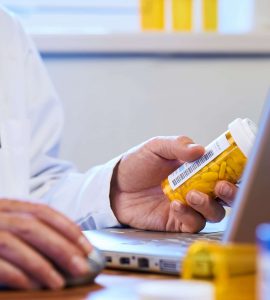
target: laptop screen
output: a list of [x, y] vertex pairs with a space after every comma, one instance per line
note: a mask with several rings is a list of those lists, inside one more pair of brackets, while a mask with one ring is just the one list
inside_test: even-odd
[[259, 130], [257, 135], [256, 140], [243, 175], [242, 181], [233, 206], [231, 215], [228, 222], [228, 226], [223, 239], [224, 242], [235, 242], [246, 243], [255, 242], [255, 231], [258, 224], [270, 222], [270, 92], [265, 104], [259, 126]]

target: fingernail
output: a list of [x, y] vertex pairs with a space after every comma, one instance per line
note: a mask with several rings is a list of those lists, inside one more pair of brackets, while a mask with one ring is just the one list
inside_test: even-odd
[[87, 254], [88, 254], [92, 251], [93, 247], [92, 246], [89, 242], [86, 237], [82, 236], [78, 239], [78, 243], [83, 249], [86, 253]]
[[173, 201], [171, 205], [174, 211], [180, 211], [181, 210], [181, 206], [180, 202], [175, 200], [176, 201]]
[[190, 204], [195, 205], [200, 205], [202, 204], [204, 200], [200, 193], [199, 193], [195, 191], [191, 191], [188, 195], [188, 200]]
[[57, 273], [55, 271], [51, 271], [49, 274], [50, 282], [50, 288], [53, 289], [60, 289], [64, 287], [65, 283], [64, 279]]
[[73, 256], [71, 262], [72, 265], [77, 275], [82, 275], [86, 274], [90, 272], [89, 263], [88, 265], [87, 259], [80, 256]]
[[223, 183], [222, 184], [220, 188], [220, 196], [224, 197], [225, 198], [230, 198], [232, 196], [233, 192], [233, 191], [229, 184]]
[[188, 144], [187, 147], [190, 148], [199, 147], [203, 147], [201, 145], [197, 144], [193, 144], [195, 143], [191, 144]]

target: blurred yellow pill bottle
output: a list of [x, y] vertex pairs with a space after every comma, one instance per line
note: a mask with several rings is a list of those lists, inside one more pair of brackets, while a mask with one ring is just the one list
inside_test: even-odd
[[207, 194], [212, 197], [214, 196], [214, 191], [216, 183], [221, 180], [225, 180], [236, 184], [240, 179], [247, 161], [247, 158], [254, 142], [257, 129], [256, 125], [251, 120], [238, 118], [228, 125], [228, 130], [206, 147], [204, 155], [199, 159], [190, 163], [185, 163], [182, 165], [162, 182], [162, 187], [163, 191], [170, 201], [178, 200], [185, 204], [186, 204], [186, 196], [189, 191], [196, 190]]
[[202, 0], [202, 4], [203, 22], [203, 30], [206, 31], [211, 31], [213, 32], [218, 30], [218, 0]]
[[187, 32], [192, 31], [193, 23], [193, 0], [172, 0], [172, 12], [173, 30], [178, 31], [183, 31]]
[[214, 285], [215, 296], [215, 300], [256, 300], [256, 276], [257, 248], [255, 244], [246, 244], [226, 243], [226, 244], [214, 242], [197, 241], [190, 246], [184, 259], [182, 269], [182, 278], [186, 280], [200, 280], [198, 281], [205, 280]]
[[140, 6], [141, 26], [142, 30], [161, 30], [165, 29], [165, 0], [140, 0]]

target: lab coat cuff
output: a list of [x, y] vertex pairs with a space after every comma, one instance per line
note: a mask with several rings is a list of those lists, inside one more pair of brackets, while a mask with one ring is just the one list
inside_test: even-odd
[[111, 207], [110, 200], [110, 195], [111, 181], [114, 170], [117, 165], [120, 161], [123, 155], [120, 155], [102, 166], [102, 170], [100, 175], [103, 177], [103, 182], [106, 186], [101, 189], [105, 194], [101, 196], [107, 202], [104, 206], [102, 212], [98, 212], [95, 214], [93, 214], [93, 216], [95, 223], [97, 229], [113, 227], [120, 227], [121, 225], [115, 216]]

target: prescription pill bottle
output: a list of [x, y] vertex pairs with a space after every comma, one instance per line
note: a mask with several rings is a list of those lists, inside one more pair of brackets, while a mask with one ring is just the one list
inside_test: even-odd
[[141, 26], [142, 30], [164, 30], [165, 28], [165, 0], [140, 0], [140, 8]]
[[188, 32], [192, 31], [193, 23], [193, 0], [172, 0], [172, 20], [173, 30], [176, 31], [181, 31]]
[[213, 32], [218, 30], [218, 5], [219, 1], [217, 0], [202, 0], [202, 11], [203, 27], [204, 31], [209, 31]]
[[221, 180], [225, 180], [236, 184], [240, 179], [247, 161], [248, 156], [254, 142], [257, 129], [256, 125], [251, 120], [238, 118], [228, 125], [228, 130], [206, 147], [204, 155], [199, 159], [190, 163], [185, 163], [182, 165], [162, 182], [162, 187], [163, 191], [170, 201], [178, 200], [185, 204], [186, 204], [186, 196], [189, 191], [196, 190], [207, 194], [212, 197], [214, 196], [214, 189], [217, 182]]

